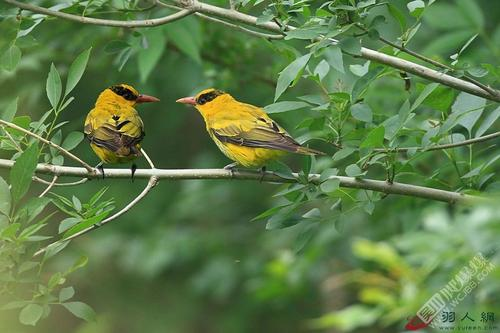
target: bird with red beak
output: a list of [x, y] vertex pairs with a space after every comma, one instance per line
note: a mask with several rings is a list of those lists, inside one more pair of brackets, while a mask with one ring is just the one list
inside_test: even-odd
[[[104, 163], [112, 164], [129, 162], [142, 155], [141, 150], [141, 142], [144, 137], [144, 126], [143, 121], [134, 107], [137, 104], [154, 102], [158, 102], [159, 98], [143, 94], [139, 94], [137, 90], [131, 86], [126, 84], [118, 84], [105, 89], [98, 97], [94, 107], [87, 116], [84, 127], [84, 132], [90, 143], [91, 147], [102, 162], [98, 165], [104, 177], [102, 165]], [[136, 169], [135, 164], [132, 164], [132, 178]]]

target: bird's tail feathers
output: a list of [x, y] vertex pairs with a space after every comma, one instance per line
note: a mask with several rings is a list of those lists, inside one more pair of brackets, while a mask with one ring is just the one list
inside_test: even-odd
[[326, 153], [316, 150], [306, 147], [300, 146], [298, 148], [297, 146], [296, 153], [297, 153], [305, 155], [326, 155]]

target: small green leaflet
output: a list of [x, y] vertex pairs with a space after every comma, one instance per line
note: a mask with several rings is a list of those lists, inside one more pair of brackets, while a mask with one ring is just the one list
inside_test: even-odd
[[311, 53], [305, 55], [298, 58], [288, 65], [280, 74], [278, 79], [274, 101], [276, 101], [288, 87], [296, 81], [303, 69], [307, 64], [311, 56]]

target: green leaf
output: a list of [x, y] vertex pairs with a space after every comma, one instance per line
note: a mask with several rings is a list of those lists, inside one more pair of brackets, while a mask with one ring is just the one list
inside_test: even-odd
[[82, 132], [77, 131], [73, 131], [65, 138], [61, 145], [63, 148], [69, 151], [73, 149], [78, 146], [79, 143], [83, 140], [84, 136]]
[[438, 110], [442, 112], [447, 112], [452, 104], [454, 99], [454, 93], [453, 89], [447, 87], [439, 86], [432, 91], [428, 97], [424, 99], [423, 104], [434, 109]]
[[495, 110], [489, 113], [479, 127], [476, 132], [475, 137], [479, 137], [483, 135], [496, 121], [500, 116], [500, 107], [497, 107]]
[[333, 45], [328, 48], [328, 50], [325, 55], [328, 61], [331, 66], [332, 67], [341, 73], [345, 73], [343, 61], [343, 56], [341, 48], [337, 45]]
[[363, 103], [358, 103], [353, 105], [350, 109], [352, 116], [356, 119], [364, 122], [371, 123], [373, 118], [371, 109], [367, 104]]
[[80, 80], [84, 72], [88, 62], [90, 54], [92, 47], [81, 53], [73, 62], [70, 67], [68, 73], [66, 85], [65, 96], [67, 96], [75, 87]]
[[406, 20], [404, 14], [395, 6], [390, 3], [386, 3], [387, 6], [390, 14], [397, 20], [400, 26], [401, 32], [402, 33], [404, 33], [406, 30]]
[[298, 77], [304, 68], [307, 64], [312, 54], [309, 53], [298, 58], [291, 63], [282, 71], [280, 73], [277, 84], [276, 89], [274, 101], [276, 101], [281, 95]]
[[0, 23], [0, 29], [1, 33], [0, 38], [0, 54], [3, 54], [6, 50], [10, 48], [10, 47], [16, 39], [21, 21], [16, 19], [15, 15], [8, 16], [2, 13], [2, 20]]
[[369, 70], [370, 62], [371, 61], [367, 61], [362, 65], [357, 64], [353, 65], [350, 65], [349, 68], [352, 73], [357, 76], [361, 77], [367, 74]]
[[322, 192], [326, 193], [330, 193], [335, 191], [339, 188], [340, 184], [340, 180], [338, 179], [328, 179], [320, 185], [320, 188]]
[[38, 198], [40, 197], [33, 197], [35, 198], [30, 198], [30, 200], [20, 208], [16, 214], [16, 218], [20, 219], [25, 223], [31, 223], [45, 208], [52, 199], [44, 197]]
[[166, 39], [164, 34], [161, 29], [150, 29], [143, 33], [147, 41], [147, 47], [139, 51], [138, 56], [138, 66], [141, 82], [146, 82], [148, 77], [159, 61], [166, 47]]
[[314, 27], [303, 28], [299, 28], [289, 31], [286, 32], [286, 35], [285, 40], [294, 39], [301, 39], [308, 40], [313, 39], [317, 37], [321, 34], [325, 34], [328, 32], [328, 28], [325, 26], [312, 26]]
[[359, 39], [357, 38], [352, 37], [348, 37], [339, 41], [338, 45], [343, 51], [351, 55], [361, 55], [361, 44]]
[[72, 227], [63, 235], [63, 239], [65, 239], [70, 236], [80, 231], [92, 226], [97, 223], [101, 222], [108, 214], [109, 216], [109, 211], [105, 211], [97, 215], [83, 220], [78, 224]]
[[104, 46], [104, 52], [110, 54], [118, 53], [124, 50], [130, 48], [130, 44], [122, 40], [113, 40], [109, 42]]
[[464, 127], [471, 133], [472, 128], [481, 115], [484, 109], [486, 103], [485, 99], [477, 96], [462, 92], [457, 97], [452, 107], [452, 112], [441, 128], [440, 133], [443, 133], [449, 130], [456, 125], [460, 125]]
[[484, 24], [484, 16], [482, 12], [481, 8], [475, 1], [465, 0], [459, 0], [455, 1], [458, 6], [458, 8], [463, 15], [471, 24], [474, 27], [479, 31], [483, 30]]
[[327, 61], [323, 59], [320, 62], [316, 67], [314, 70], [313, 74], [318, 76], [321, 82], [328, 73], [330, 69], [330, 66]]
[[44, 311], [42, 306], [37, 304], [28, 304], [28, 305], [24, 307], [21, 311], [19, 315], [19, 320], [22, 324], [35, 326], [38, 321], [42, 316], [43, 312]]
[[1, 118], [6, 121], [11, 122], [12, 122], [13, 119], [17, 111], [18, 101], [18, 97], [16, 97], [5, 109], [2, 114]]
[[63, 303], [64, 302], [70, 299], [74, 296], [75, 292], [74, 288], [72, 287], [65, 287], [67, 288], [62, 288], [59, 293], [59, 302]]
[[274, 215], [267, 221], [265, 229], [267, 230], [284, 229], [295, 225], [301, 221], [303, 217], [301, 217], [288, 213], [286, 214], [276, 214]]
[[427, 85], [426, 85], [422, 92], [420, 94], [415, 101], [411, 107], [410, 111], [414, 110], [422, 104], [433, 91], [439, 86], [439, 83], [431, 83]]
[[68, 302], [66, 303], [62, 303], [61, 305], [63, 306], [74, 315], [79, 318], [83, 319], [87, 321], [94, 321], [96, 316], [95, 312], [94, 311], [91, 307], [86, 304], [82, 302]]
[[52, 62], [48, 76], [46, 84], [46, 90], [47, 96], [53, 109], [56, 110], [58, 105], [60, 101], [62, 90], [62, 86], [61, 79], [59, 73]]
[[379, 126], [370, 131], [363, 142], [361, 143], [360, 148], [364, 148], [381, 147], [383, 143], [384, 139], [385, 129], [383, 126]]
[[422, 13], [425, 7], [425, 3], [421, 0], [415, 0], [408, 3], [407, 2], [407, 7], [410, 12], [411, 15], [415, 17], [419, 17]]
[[357, 177], [362, 175], [366, 173], [362, 171], [357, 164], [352, 164], [348, 166], [347, 166], [345, 170], [346, 175], [350, 177]]
[[185, 18], [185, 19], [166, 25], [163, 31], [166, 33], [168, 40], [172, 42], [178, 49], [199, 64], [203, 63], [201, 62], [200, 49], [202, 41], [202, 36], [199, 24], [196, 20]]
[[10, 191], [9, 186], [1, 176], [0, 177], [0, 219], [1, 221], [3, 217], [11, 215], [10, 214], [11, 206], [11, 200], [12, 200]]
[[39, 154], [38, 144], [34, 143], [27, 148], [15, 162], [10, 172], [10, 180], [12, 188], [11, 191], [13, 199], [16, 202], [24, 196], [28, 190], [30, 185], [32, 181], [32, 177], [36, 168]]
[[274, 113], [278, 113], [290, 111], [299, 109], [311, 106], [308, 103], [295, 101], [281, 101], [283, 102], [279, 102], [272, 104], [271, 104], [265, 107], [264, 108], [265, 111], [270, 114]]
[[7, 71], [12, 71], [16, 68], [19, 63], [21, 59], [22, 53], [19, 47], [15, 45], [11, 45], [11, 47], [2, 55], [0, 59], [0, 63], [1, 67]]
[[79, 218], [74, 217], [70, 217], [61, 221], [58, 231], [59, 233], [63, 233], [64, 232], [75, 225], [81, 222], [82, 220], [82, 219], [78, 217]]
[[333, 155], [332, 160], [335, 161], [339, 161], [349, 156], [354, 152], [358, 149], [356, 149], [351, 147], [346, 147], [338, 151]]

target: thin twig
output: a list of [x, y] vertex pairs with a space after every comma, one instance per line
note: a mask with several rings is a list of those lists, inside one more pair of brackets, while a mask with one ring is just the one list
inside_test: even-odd
[[3, 125], [2, 127], [6, 135], [15, 147], [17, 151], [22, 153], [23, 151], [19, 144], [18, 143], [12, 136], [5, 128]]
[[93, 173], [95, 172], [94, 168], [93, 168], [88, 164], [75, 155], [70, 152], [62, 147], [36, 134], [17, 125], [0, 119], [0, 124], [17, 130], [23, 133], [35, 138], [40, 141], [60, 151], [64, 155], [69, 158], [72, 159], [82, 165], [88, 172]]
[[[63, 183], [57, 182], [52, 185], [56, 187], [73, 186], [80, 185], [85, 183], [90, 180], [88, 179], [90, 178], [82, 178], [82, 179], [72, 182], [65, 182]], [[35, 176], [33, 176], [33, 180], [37, 182], [42, 184], [49, 185], [52, 183], [39, 177]]]
[[58, 178], [58, 175], [54, 175], [52, 180], [48, 185], [46, 189], [39, 195], [39, 198], [43, 197], [44, 195], [50, 191], [50, 190], [55, 184]]
[[[256, 37], [261, 37], [267, 39], [272, 39], [277, 40], [282, 39], [286, 36], [282, 35], [274, 34], [269, 34], [249, 29], [229, 22], [219, 19], [197, 12], [193, 14], [208, 21], [210, 21], [224, 25], [236, 30], [243, 32]], [[156, 4], [163, 7], [179, 10], [183, 9], [177, 6], [164, 3], [160, 0], [156, 0]]]
[[155, 169], [155, 166], [151, 159], [143, 148], [140, 149], [140, 150], [143, 156], [144, 156], [148, 163], [151, 167], [153, 169]]
[[209, 16], [204, 14], [198, 13], [195, 14], [195, 15], [209, 21], [215, 22], [243, 32], [256, 37], [261, 37], [266, 39], [279, 40], [284, 38], [286, 36], [282, 35], [274, 34], [269, 34], [256, 31], [237, 25], [229, 22], [212, 17]]
[[406, 152], [412, 150], [420, 151], [422, 152], [440, 150], [453, 148], [463, 146], [471, 145], [482, 142], [494, 139], [500, 136], [500, 131], [493, 133], [479, 137], [459, 142], [438, 145], [427, 147], [401, 147], [390, 149], [392, 148], [377, 148], [373, 151], [380, 152]]
[[51, 10], [46, 8], [13, 0], [3, 0], [6, 2], [20, 8], [34, 12], [60, 18], [81, 23], [105, 26], [133, 28], [144, 27], [150, 27], [162, 25], [173, 22], [192, 14], [193, 11], [189, 9], [184, 9], [176, 13], [159, 18], [144, 20], [132, 20], [128, 21], [93, 18], [70, 14], [63, 12]]
[[57, 245], [63, 242], [67, 242], [85, 234], [102, 226], [116, 219], [127, 212], [134, 206], [143, 198], [147, 195], [150, 190], [157, 185], [158, 181], [158, 177], [152, 176], [149, 181], [147, 185], [141, 193], [133, 200], [127, 205], [119, 211], [113, 215], [100, 222], [78, 232], [68, 237], [61, 240], [56, 241], [41, 249], [34, 253], [34, 257], [39, 255], [45, 252], [49, 248]]

